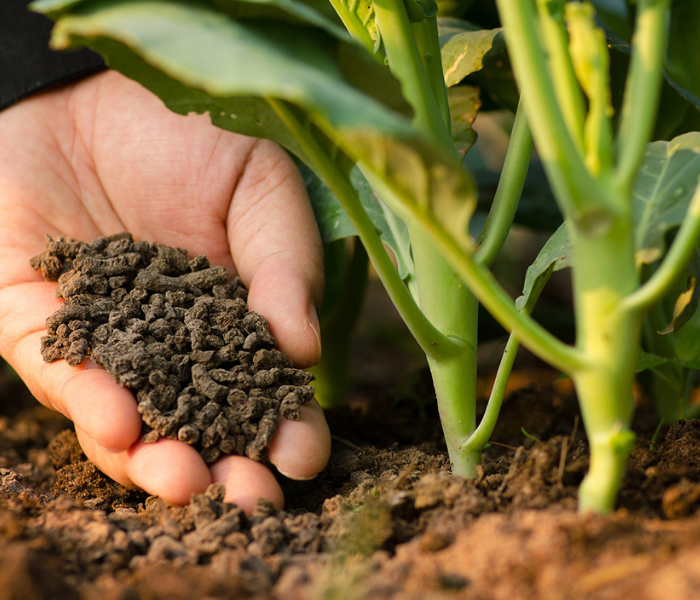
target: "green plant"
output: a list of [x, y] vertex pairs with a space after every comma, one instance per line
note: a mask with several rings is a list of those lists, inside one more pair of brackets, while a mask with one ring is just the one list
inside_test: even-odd
[[[697, 128], [699, 101], [676, 81], [662, 78], [670, 0], [640, 0], [622, 14], [603, 13], [625, 35], [625, 25], [634, 22], [633, 44], [605, 35], [595, 22], [592, 5], [558, 0], [496, 0], [505, 30], [483, 30], [457, 18], [445, 19], [438, 30], [437, 5], [430, 0], [217, 0], [194, 2], [170, 0], [40, 0], [33, 5], [57, 20], [52, 41], [57, 48], [88, 44], [106, 56], [110, 65], [152, 89], [175, 112], [208, 112], [215, 126], [275, 140], [297, 156], [330, 190], [319, 218], [328, 242], [356, 233], [398, 310], [428, 358], [454, 472], [473, 477], [496, 420], [519, 342], [574, 379], [591, 448], [591, 467], [579, 493], [581, 510], [611, 511], [631, 445], [632, 392], [645, 313], [666, 298], [683, 278], [700, 234], [700, 192], [695, 191], [700, 170], [700, 133], [684, 133]], [[514, 303], [488, 271], [515, 218], [533, 147], [530, 128], [564, 221], [528, 272], [523, 296]], [[460, 162], [475, 138], [470, 126], [480, 106], [475, 88], [461, 83], [468, 77], [482, 86], [482, 92], [517, 110], [506, 161], [486, 223], [475, 240], [469, 235], [469, 222], [476, 205], [475, 184]], [[477, 313], [479, 301], [511, 332], [485, 416], [477, 426], [475, 404]], [[577, 341], [573, 347], [561, 342], [529, 316], [552, 270], [572, 266]], [[660, 100], [685, 109], [675, 116], [658, 110]], [[688, 65], [672, 53], [674, 71], [688, 76]], [[663, 240], [677, 229], [668, 251]], [[392, 248], [399, 268], [395, 267], [385, 246]]]

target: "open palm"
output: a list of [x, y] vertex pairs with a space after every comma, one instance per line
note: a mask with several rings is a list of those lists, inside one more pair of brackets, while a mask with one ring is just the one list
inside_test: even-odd
[[[228, 499], [250, 511], [258, 496], [283, 504], [282, 491], [267, 468], [244, 457], [226, 457], [208, 467], [193, 448], [172, 439], [146, 445], [139, 442], [141, 423], [132, 394], [114, 383], [106, 372], [89, 361], [74, 369], [62, 361], [48, 365], [42, 362], [39, 348], [46, 318], [60, 306], [55, 283], [44, 282], [29, 266], [29, 259], [43, 250], [45, 234], [87, 240], [128, 230], [138, 239], [187, 248], [191, 254], [206, 254], [212, 262], [238, 275], [249, 288], [249, 307], [267, 317], [279, 347], [301, 367], [316, 363], [321, 353], [316, 312], [323, 286], [321, 242], [300, 177], [289, 157], [274, 144], [224, 132], [210, 125], [207, 116], [179, 116], [171, 113], [150, 93], [117, 73], [108, 72], [35, 97], [0, 113], [0, 353], [15, 368], [39, 401], [72, 419], [84, 451], [107, 475], [128, 486], [137, 486], [177, 504], [187, 502], [191, 493], [201, 493], [211, 481], [225, 483]], [[323, 468], [329, 455], [329, 433], [319, 406], [315, 402], [303, 408], [300, 422], [282, 420], [268, 456], [281, 472], [295, 478], [311, 478]]]

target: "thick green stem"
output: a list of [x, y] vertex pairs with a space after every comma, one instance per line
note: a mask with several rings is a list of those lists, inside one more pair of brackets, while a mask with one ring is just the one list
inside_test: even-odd
[[449, 133], [451, 129], [451, 118], [448, 98], [445, 83], [437, 24], [437, 16], [427, 17], [422, 21], [412, 25], [418, 47], [431, 88], [444, 122], [445, 128]]
[[420, 228], [409, 227], [418, 282], [421, 310], [442, 333], [459, 344], [460, 351], [455, 353], [428, 353], [428, 360], [436, 392], [441, 420], [453, 471], [457, 475], [472, 478], [476, 476], [476, 467], [480, 462], [482, 452], [461, 448], [463, 441], [471, 435], [476, 427], [476, 356], [478, 313], [478, 301], [455, 272], [435, 248], [431, 241]]
[[352, 37], [357, 41], [364, 46], [367, 51], [374, 56], [377, 61], [384, 61], [380, 53], [375, 51], [376, 44], [366, 26], [356, 11], [351, 9], [348, 2], [341, 0], [330, 0], [331, 4]]
[[638, 0], [636, 28], [633, 40], [632, 58], [624, 94], [617, 143], [617, 165], [616, 180], [621, 191], [626, 192], [631, 189], [646, 147], [655, 126], [662, 75], [662, 65], [665, 54], [669, 0]]
[[569, 41], [564, 21], [564, 0], [556, 2], [548, 0], [537, 0], [543, 42], [547, 51], [550, 72], [558, 74], [553, 79], [554, 87], [558, 103], [561, 108], [563, 118], [573, 142], [579, 149], [581, 156], [583, 156], [583, 136], [585, 109], [584, 100], [576, 78], [568, 48]]
[[[478, 301], [435, 246], [424, 230], [409, 218], [408, 225], [421, 309], [427, 318], [453, 345], [447, 352], [440, 348], [442, 341], [436, 340], [431, 348], [425, 348], [436, 392], [440, 414], [453, 472], [463, 477], [475, 477], [482, 452], [462, 449], [461, 444], [476, 428], [476, 360]], [[430, 17], [412, 26], [405, 11], [403, 0], [374, 0], [375, 15], [391, 70], [402, 83], [404, 94], [415, 110], [415, 125], [457, 158], [451, 138], [449, 108], [442, 70], [436, 20]]]
[[407, 15], [403, 0], [374, 0], [376, 22], [380, 32], [391, 71], [401, 81], [403, 93], [415, 111], [415, 125], [433, 138], [439, 145], [456, 153], [452, 144], [450, 131], [446, 126], [420, 51], [415, 39], [411, 23]]
[[612, 113], [609, 82], [609, 60], [607, 43], [604, 32], [595, 25], [595, 12], [592, 4], [570, 3], [566, 5], [566, 15], [569, 31], [570, 41], [569, 50], [575, 73], [588, 99], [589, 108], [584, 127], [584, 144], [586, 165], [590, 173], [599, 178], [607, 177], [611, 170], [611, 148], [612, 128], [610, 120]]
[[574, 265], [573, 276], [577, 330], [577, 346], [593, 360], [591, 366], [574, 371], [573, 375], [583, 419], [589, 439], [591, 458], [589, 471], [579, 491], [579, 510], [606, 513], [613, 509], [624, 471], [626, 460], [635, 438], [629, 428], [634, 408], [632, 392], [641, 330], [641, 317], [637, 312], [621, 310], [623, 299], [639, 285], [635, 262], [631, 215], [616, 220], [607, 235], [587, 236], [570, 227]]
[[566, 77], [565, 73], [549, 72], [545, 53], [541, 45], [536, 12], [531, 2], [520, 0], [497, 0], [498, 11], [505, 28], [506, 40], [518, 84], [527, 100], [526, 106], [529, 122], [539, 153], [560, 206], [567, 217], [581, 223], [594, 218], [598, 225], [607, 213], [614, 212], [614, 208], [605, 189], [588, 172], [580, 152], [580, 147], [570, 134], [558, 103], [553, 80], [560, 77]]
[[513, 125], [503, 168], [490, 212], [477, 242], [478, 249], [475, 253], [475, 260], [486, 266], [490, 266], [500, 251], [510, 230], [520, 199], [528, 170], [533, 148], [533, 142], [527, 122], [523, 106], [524, 102], [520, 100]]

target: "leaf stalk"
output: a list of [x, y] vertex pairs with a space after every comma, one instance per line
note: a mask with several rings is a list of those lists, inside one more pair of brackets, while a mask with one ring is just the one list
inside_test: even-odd
[[417, 342], [426, 354], [438, 357], [461, 352], [461, 344], [443, 335], [427, 318], [421, 311], [401, 279], [388, 254], [373, 224], [361, 204], [355, 190], [348, 177], [344, 175], [318, 144], [311, 134], [283, 102], [273, 98], [265, 98], [280, 119], [295, 137], [326, 183], [336, 195], [350, 217], [373, 264], [393, 303]]
[[550, 72], [559, 75], [553, 78], [554, 87], [558, 103], [561, 108], [563, 118], [572, 140], [578, 149], [581, 156], [583, 156], [583, 136], [585, 109], [584, 100], [577, 81], [568, 47], [569, 42], [564, 19], [564, 12], [565, 0], [537, 0], [537, 6], [543, 42], [547, 53]]
[[[520, 344], [519, 338], [511, 333], [506, 344], [493, 384], [485, 412], [478, 426], [471, 436], [463, 442], [461, 449], [466, 452], [471, 451], [480, 453], [488, 442], [494, 430], [505, 395], [507, 385]], [[525, 315], [530, 315], [541, 293], [553, 270], [553, 265], [549, 270], [549, 274], [541, 278], [536, 289], [532, 291], [521, 311]]]
[[656, 120], [656, 113], [659, 103], [663, 61], [667, 40], [667, 29], [666, 24], [669, 5], [669, 0], [638, 0], [636, 26], [632, 44], [632, 56], [624, 93], [618, 134], [616, 142], [617, 154], [615, 178], [618, 188], [623, 191], [630, 191], [642, 160], [646, 145], [650, 140]]
[[639, 288], [624, 299], [620, 307], [624, 311], [644, 312], [661, 300], [682, 275], [686, 266], [697, 249], [700, 238], [700, 183], [692, 196], [685, 217], [670, 247], [660, 265], [649, 279]]
[[[450, 132], [447, 128], [420, 51], [414, 35], [412, 26], [407, 14], [403, 0], [374, 0], [375, 16], [391, 71], [401, 82], [405, 97], [414, 108], [416, 126], [430, 135], [438, 144], [454, 153], [456, 160], [456, 152], [452, 144]], [[438, 61], [440, 57], [434, 57], [433, 61]]]
[[608, 195], [607, 191], [588, 171], [580, 153], [579, 146], [570, 133], [558, 102], [553, 80], [567, 77], [566, 72], [549, 72], [545, 51], [540, 42], [541, 33], [537, 25], [537, 14], [532, 2], [519, 0], [497, 0], [498, 10], [504, 25], [507, 45], [521, 93], [527, 98], [526, 108], [530, 125], [539, 153], [564, 216], [585, 225], [593, 218], [598, 223], [614, 216], [615, 208]]
[[533, 148], [533, 140], [527, 122], [522, 98], [517, 109], [504, 164], [491, 209], [477, 242], [477, 249], [474, 254], [474, 260], [485, 266], [490, 266], [500, 251], [510, 231], [524, 185], [528, 170]]

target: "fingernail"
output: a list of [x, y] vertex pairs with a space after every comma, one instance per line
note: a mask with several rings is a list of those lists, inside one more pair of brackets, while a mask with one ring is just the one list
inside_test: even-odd
[[297, 481], [310, 481], [316, 478], [319, 474], [315, 474], [311, 476], [301, 476], [293, 474], [289, 472], [286, 472], [278, 468], [276, 469], [280, 474], [289, 479]]
[[315, 305], [310, 302], [308, 310], [308, 321], [309, 325], [314, 333], [316, 337], [317, 343], [317, 362], [321, 359], [322, 348], [320, 330], [320, 325], [318, 316]]

